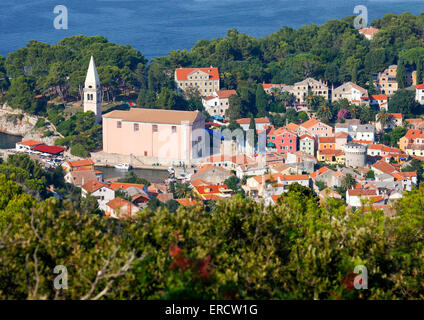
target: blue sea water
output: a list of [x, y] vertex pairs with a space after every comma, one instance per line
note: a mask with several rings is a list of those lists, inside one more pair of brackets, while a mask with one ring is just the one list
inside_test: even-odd
[[[353, 14], [354, 6], [364, 5], [368, 8], [369, 21], [381, 17], [386, 13], [401, 13], [407, 11], [417, 15], [424, 11], [424, 0], [152, 0], [148, 1], [144, 0], [0, 0], [0, 55], [6, 56], [10, 52], [22, 47], [31, 39], [50, 43], [54, 43], [67, 36], [81, 34], [89, 36], [101, 35], [116, 43], [129, 44], [139, 50], [149, 59], [158, 56], [165, 56], [170, 50], [181, 49], [190, 49], [197, 40], [224, 37], [228, 29], [235, 28], [242, 32], [259, 37], [275, 32], [285, 25], [297, 28], [305, 24], [322, 24], [331, 19], [341, 18]], [[69, 22], [68, 30], [58, 30], [54, 28], [53, 22], [56, 15], [53, 11], [56, 5], [64, 5], [68, 8]]]

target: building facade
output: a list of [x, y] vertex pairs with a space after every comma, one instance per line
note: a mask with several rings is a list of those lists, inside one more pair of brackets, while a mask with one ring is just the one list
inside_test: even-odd
[[190, 88], [197, 89], [201, 96], [208, 96], [215, 92], [220, 90], [220, 80], [219, 73], [217, 68], [209, 67], [211, 68], [179, 68], [175, 70], [174, 78], [176, 83], [177, 91], [180, 92], [186, 92]]
[[181, 161], [188, 162], [205, 156], [207, 151], [205, 141], [206, 137], [204, 128], [205, 122], [205, 117], [198, 111], [181, 111], [154, 109], [133, 108], [128, 111], [115, 110], [103, 116], [103, 151], [107, 153], [149, 157], [159, 160], [168, 161]]

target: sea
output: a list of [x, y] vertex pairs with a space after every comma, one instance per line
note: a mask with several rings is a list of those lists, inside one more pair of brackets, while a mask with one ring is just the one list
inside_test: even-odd
[[[227, 30], [235, 28], [241, 32], [257, 37], [261, 37], [277, 31], [284, 26], [297, 28], [306, 24], [322, 24], [331, 19], [337, 19], [354, 14], [355, 6], [365, 6], [369, 22], [388, 13], [400, 13], [407, 12], [418, 14], [424, 12], [424, 0], [149, 0], [0, 0], [0, 55], [6, 56], [11, 52], [25, 45], [32, 39], [53, 44], [65, 37], [82, 34], [88, 36], [101, 35], [113, 42], [124, 45], [128, 44], [137, 49], [149, 60], [159, 56], [166, 56], [170, 50], [191, 49], [198, 40], [225, 37]], [[67, 29], [55, 29], [55, 19], [58, 27], [67, 25]], [[363, 7], [357, 9], [364, 13]]]

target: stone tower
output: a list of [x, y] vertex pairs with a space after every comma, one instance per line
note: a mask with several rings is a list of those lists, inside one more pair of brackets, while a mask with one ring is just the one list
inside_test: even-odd
[[100, 123], [102, 119], [102, 91], [99, 78], [95, 64], [93, 56], [91, 58], [86, 78], [85, 82], [84, 91], [84, 112], [92, 111], [95, 115], [95, 119], [96, 123]]

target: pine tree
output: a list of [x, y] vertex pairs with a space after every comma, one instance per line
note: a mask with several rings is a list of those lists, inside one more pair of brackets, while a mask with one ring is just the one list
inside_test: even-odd
[[255, 103], [257, 111], [257, 116], [260, 117], [266, 116], [267, 114], [268, 97], [261, 84], [259, 84], [257, 85], [256, 96], [256, 103]]
[[398, 85], [398, 87], [401, 89], [405, 88], [405, 66], [403, 61], [401, 60], [400, 59], [398, 64], [396, 78]]

